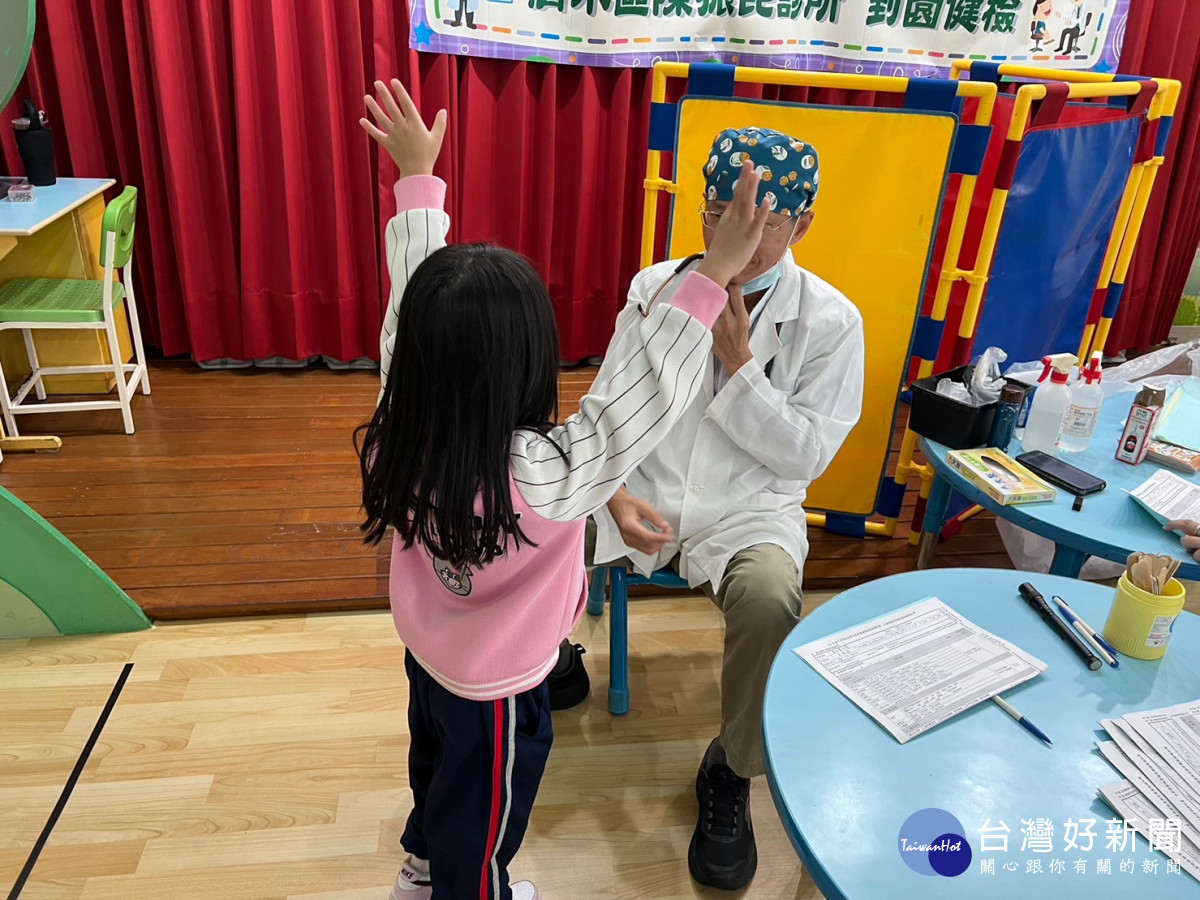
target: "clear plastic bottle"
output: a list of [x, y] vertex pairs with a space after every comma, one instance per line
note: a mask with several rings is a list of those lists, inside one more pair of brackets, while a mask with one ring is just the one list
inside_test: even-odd
[[1073, 354], [1065, 353], [1042, 358], [1044, 369], [1036, 391], [1022, 438], [1022, 446], [1025, 451], [1040, 451], [1054, 456], [1064, 416], [1071, 402], [1071, 391], [1067, 385], [1070, 371], [1077, 359]]
[[1081, 452], [1089, 447], [1104, 398], [1104, 391], [1101, 385], [1102, 376], [1101, 367], [1102, 354], [1098, 352], [1093, 354], [1087, 366], [1081, 373], [1081, 378], [1071, 387], [1071, 403], [1063, 419], [1059, 447], [1066, 452]]

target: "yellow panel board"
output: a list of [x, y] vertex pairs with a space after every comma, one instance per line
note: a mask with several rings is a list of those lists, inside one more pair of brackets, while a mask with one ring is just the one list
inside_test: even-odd
[[[103, 271], [97, 262], [105, 203], [103, 196], [97, 196], [70, 214], [61, 217], [30, 236], [17, 238], [0, 256], [0, 282], [17, 278], [100, 278]], [[93, 330], [42, 330], [33, 333], [40, 364], [44, 366], [90, 365], [110, 362], [104, 332]], [[20, 333], [16, 331], [0, 332], [0, 361], [10, 388], [14, 389], [24, 381], [30, 370]], [[113, 377], [100, 374], [49, 376], [44, 380], [49, 394], [91, 394], [108, 392], [115, 384]], [[122, 305], [117, 311], [117, 330], [123, 362], [133, 357], [125, 309]]]
[[947, 174], [948, 161], [957, 121], [953, 115], [844, 107], [780, 105], [751, 101], [685, 98], [680, 105], [676, 182], [679, 186], [672, 211], [669, 256], [676, 259], [703, 249], [700, 218], [696, 212], [703, 197], [704, 181], [702, 170], [714, 137], [724, 128], [770, 127], [815, 145], [819, 155], [821, 178], [813, 226], [794, 250], [797, 262], [841, 290], [863, 314], [866, 345], [866, 375], [862, 418], [825, 474], [810, 487], [807, 506], [866, 516], [874, 512], [876, 495], [888, 456], [899, 387], [906, 372], [911, 334], [917, 317]]

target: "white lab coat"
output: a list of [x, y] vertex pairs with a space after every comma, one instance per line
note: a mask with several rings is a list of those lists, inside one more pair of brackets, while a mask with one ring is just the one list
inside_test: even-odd
[[[693, 588], [707, 581], [718, 587], [734, 554], [757, 543], [773, 543], [790, 554], [801, 572], [808, 547], [804, 501], [808, 484], [823, 472], [860, 417], [864, 375], [864, 341], [861, 314], [845, 296], [823, 280], [796, 265], [788, 253], [783, 276], [760, 302], [767, 304], [748, 341], [754, 360], [743, 365], [714, 397], [713, 377], [706, 378], [699, 394], [655, 451], [630, 473], [625, 485], [633, 495], [650, 503], [672, 526], [673, 540], [654, 557], [626, 547], [606, 507], [596, 512], [597, 538], [594, 560], [598, 565], [625, 556], [643, 576], [666, 564], [679, 552], [681, 574]], [[670, 261], [642, 270], [631, 283], [628, 304], [619, 316], [609, 354], [624, 352], [625, 331], [642, 318], [640, 309], [664, 283], [659, 303], [682, 284], [683, 274], [672, 277], [680, 261]]]

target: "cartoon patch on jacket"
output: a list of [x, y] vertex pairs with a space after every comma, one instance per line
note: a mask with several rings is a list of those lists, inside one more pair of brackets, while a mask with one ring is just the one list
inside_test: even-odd
[[[470, 566], [466, 564], [460, 567], [453, 566], [449, 561], [433, 556], [433, 564], [434, 570], [445, 587], [459, 596], [468, 596], [472, 589], [472, 571]], [[475, 516], [473, 521], [475, 532], [483, 532], [483, 521], [481, 516]], [[498, 545], [493, 548], [495, 557], [500, 557], [504, 555], [504, 546]], [[520, 519], [522, 513], [516, 512], [516, 519]]]

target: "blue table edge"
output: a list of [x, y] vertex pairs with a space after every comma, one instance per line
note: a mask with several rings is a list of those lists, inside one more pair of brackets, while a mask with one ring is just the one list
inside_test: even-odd
[[[980, 488], [968, 480], [950, 465], [944, 454], [931, 453], [929, 448], [930, 440], [918, 435], [918, 446], [926, 460], [935, 472], [926, 514], [936, 506], [931, 500], [940, 480], [947, 490], [956, 491], [970, 501], [1001, 518], [1055, 543], [1056, 547], [1055, 560], [1049, 573], [1076, 578], [1087, 556], [1094, 556], [1116, 563], [1126, 563], [1128, 551], [1110, 551], [1108, 545], [1088, 539], [1084, 534], [1075, 533], [1077, 546], [1071, 546], [1045, 533], [1038, 522], [1024, 509], [1037, 507], [1043, 504], [1000, 504]], [[1200, 563], [1183, 559], [1177, 577], [1189, 580], [1200, 580]], [[922, 524], [922, 532], [930, 532], [928, 520]], [[933, 532], [939, 534], [944, 521]]]

